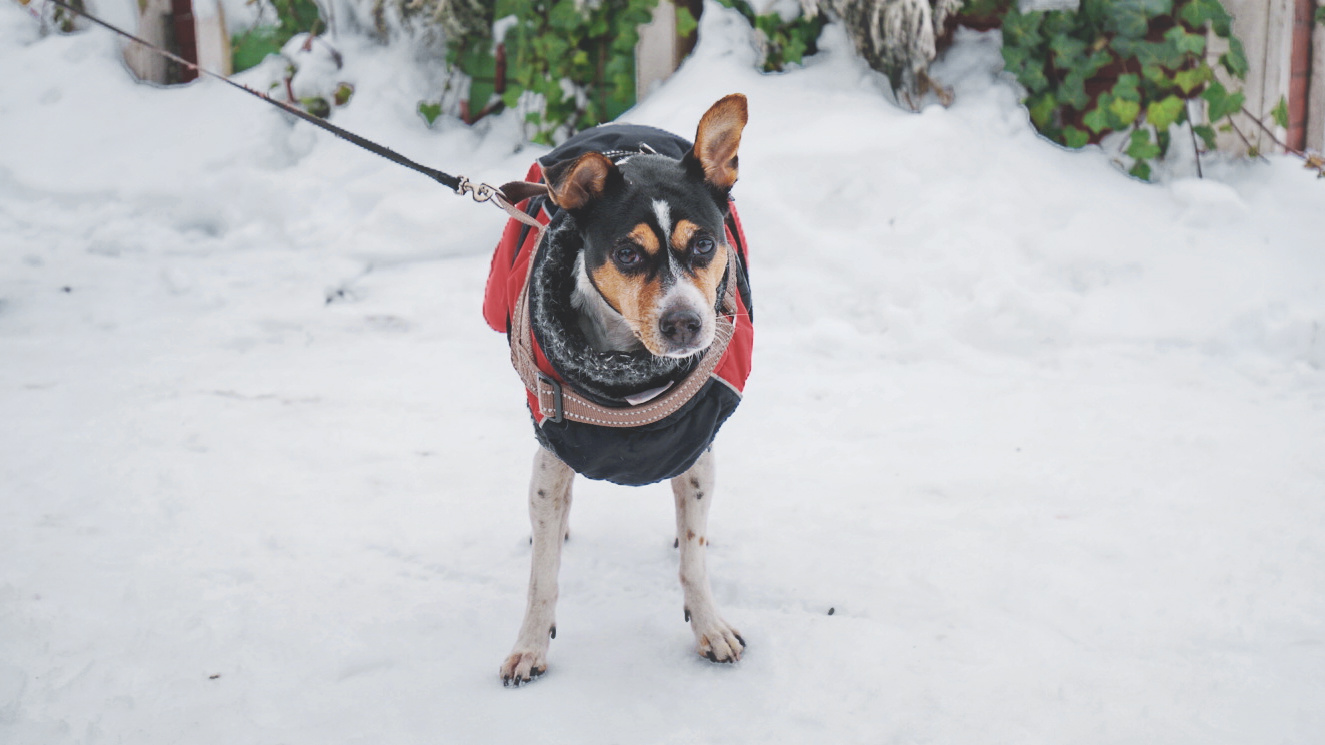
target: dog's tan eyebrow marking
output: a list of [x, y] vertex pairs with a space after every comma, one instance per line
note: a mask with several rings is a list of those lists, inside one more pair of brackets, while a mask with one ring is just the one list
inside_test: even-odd
[[686, 219], [680, 219], [670, 237], [670, 241], [673, 248], [678, 251], [684, 251], [688, 246], [695, 233], [700, 230], [698, 225]]
[[660, 243], [652, 228], [645, 223], [639, 223], [628, 233], [628, 237], [633, 240], [636, 244], [642, 247], [649, 256], [653, 256], [657, 254], [660, 248]]

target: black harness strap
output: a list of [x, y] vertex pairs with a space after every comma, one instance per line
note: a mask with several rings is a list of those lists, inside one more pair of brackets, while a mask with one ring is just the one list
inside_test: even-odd
[[145, 41], [61, 0], [45, 0], [86, 19], [198, 73], [220, 80], [226, 84], [259, 98], [295, 116], [375, 154], [420, 173], [459, 193], [463, 193], [466, 186], [475, 191], [466, 178], [454, 176], [418, 163], [392, 150], [332, 124], [293, 105], [278, 100], [217, 73], [204, 69], [169, 51]]

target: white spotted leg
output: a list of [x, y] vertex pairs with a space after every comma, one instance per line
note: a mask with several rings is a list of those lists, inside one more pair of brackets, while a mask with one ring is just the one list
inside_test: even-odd
[[558, 597], [558, 577], [563, 539], [567, 534], [572, 482], [575, 472], [550, 452], [540, 447], [534, 459], [529, 495], [530, 514], [532, 527], [532, 555], [527, 607], [518, 637], [513, 649], [500, 668], [500, 676], [504, 686], [519, 686], [543, 674], [547, 668], [547, 653], [551, 638], [555, 638], [555, 607]]
[[690, 469], [671, 481], [676, 504], [677, 542], [680, 553], [680, 579], [684, 595], [684, 612], [695, 636], [698, 654], [714, 662], [738, 662], [746, 645], [739, 632], [721, 618], [713, 598], [706, 567], [707, 520], [716, 478], [712, 450], [704, 453]]

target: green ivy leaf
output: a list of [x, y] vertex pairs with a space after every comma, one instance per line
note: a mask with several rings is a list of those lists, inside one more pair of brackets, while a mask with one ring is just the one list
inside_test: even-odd
[[1080, 111], [1088, 106], [1090, 100], [1085, 88], [1085, 82], [1086, 76], [1077, 70], [1069, 72], [1057, 89], [1056, 94], [1061, 103]]
[[1181, 71], [1175, 74], [1174, 79], [1177, 84], [1185, 94], [1190, 94], [1198, 87], [1206, 82], [1211, 78], [1212, 69], [1207, 65], [1203, 63], [1197, 67], [1187, 70]]
[[442, 107], [440, 102], [435, 102], [419, 101], [417, 111], [423, 118], [430, 128], [441, 115]]
[[1014, 46], [1005, 44], [1001, 50], [1004, 63], [1005, 70], [1017, 77], [1020, 78], [1024, 66], [1027, 64], [1030, 52], [1028, 48], [1020, 46]]
[[1045, 14], [1041, 12], [1021, 13], [1015, 5], [1002, 19], [1002, 34], [1005, 47], [1034, 48], [1044, 41], [1040, 31], [1040, 27]]
[[1164, 37], [1166, 41], [1170, 43], [1181, 53], [1199, 56], [1204, 54], [1206, 46], [1206, 37], [1202, 34], [1188, 33], [1182, 26], [1175, 26], [1165, 33]]
[[1276, 124], [1282, 128], [1287, 129], [1289, 125], [1289, 114], [1285, 97], [1281, 97], [1278, 102], [1271, 112], [1271, 114]]
[[1088, 144], [1090, 138], [1088, 133], [1073, 126], [1069, 125], [1063, 128], [1063, 138], [1066, 145], [1074, 149], [1079, 149]]
[[1190, 26], [1200, 28], [1209, 22], [1216, 35], [1223, 37], [1230, 36], [1231, 17], [1218, 0], [1189, 0], [1182, 8], [1179, 14], [1180, 18]]
[[1208, 125], [1197, 125], [1192, 128], [1195, 133], [1205, 144], [1208, 150], [1216, 150], [1216, 134], [1214, 128]]
[[1038, 93], [1045, 90], [1050, 86], [1050, 82], [1043, 69], [1037, 66], [1031, 65], [1024, 69], [1018, 77], [1019, 82], [1031, 93]]
[[1092, 77], [1100, 70], [1114, 61], [1113, 55], [1108, 51], [1103, 49], [1101, 44], [1101, 48], [1096, 49], [1091, 55], [1078, 65], [1074, 66], [1074, 70], [1080, 70], [1088, 79]]
[[547, 16], [548, 24], [552, 29], [564, 31], [574, 31], [583, 22], [583, 17], [572, 0], [561, 0], [552, 5]]
[[281, 47], [288, 38], [282, 39], [278, 28], [274, 26], [258, 26], [240, 34], [234, 35], [231, 42], [232, 54], [232, 67], [236, 73], [254, 67], [264, 61], [268, 55], [279, 53]]
[[1149, 164], [1143, 160], [1138, 160], [1129, 171], [1130, 174], [1144, 181], [1151, 181], [1152, 170]]
[[1222, 66], [1232, 75], [1240, 79], [1245, 79], [1249, 70], [1249, 66], [1242, 43], [1235, 37], [1229, 36], [1229, 51], [1220, 56], [1219, 60]]
[[1104, 29], [1124, 36], [1140, 38], [1145, 36], [1148, 29], [1150, 19], [1158, 16], [1171, 14], [1172, 8], [1172, 0], [1111, 0], [1108, 4], [1108, 13], [1104, 21]]
[[1152, 141], [1150, 130], [1146, 128], [1140, 128], [1131, 131], [1129, 147], [1126, 152], [1129, 156], [1139, 161], [1151, 159], [1157, 157], [1162, 153], [1159, 145]]
[[1209, 118], [1211, 122], [1216, 122], [1240, 110], [1245, 100], [1245, 96], [1241, 92], [1229, 93], [1222, 84], [1216, 81], [1211, 83], [1202, 96], [1207, 102], [1209, 107]]
[[1079, 33], [1077, 13], [1069, 11], [1048, 11], [1043, 14], [1041, 29], [1048, 38], [1070, 34]]
[[1043, 130], [1051, 123], [1053, 115], [1057, 107], [1057, 102], [1053, 94], [1045, 92], [1028, 100], [1031, 119], [1039, 129]]
[[1087, 46], [1086, 42], [1065, 33], [1054, 35], [1050, 40], [1050, 48], [1056, 56], [1055, 64], [1064, 67], [1071, 65], [1083, 56]]
[[1112, 101], [1112, 97], [1107, 94], [1102, 94], [1098, 100], [1095, 108], [1085, 114], [1083, 118], [1083, 123], [1093, 132], [1098, 135], [1110, 129], [1107, 113], [1107, 109]]
[[1116, 116], [1122, 126], [1128, 125], [1135, 121], [1140, 112], [1140, 105], [1137, 101], [1132, 101], [1119, 98], [1115, 98], [1108, 108], [1109, 112]]
[[1171, 95], [1161, 100], [1150, 103], [1147, 108], [1146, 120], [1160, 132], [1164, 132], [1181, 118], [1184, 112], [1185, 101], [1177, 96]]
[[1183, 64], [1185, 57], [1174, 44], [1167, 42], [1152, 42], [1143, 39], [1139, 40], [1118, 36], [1111, 43], [1112, 48], [1122, 57], [1133, 57], [1143, 65], [1158, 65], [1171, 68], [1177, 68]]
[[1139, 76], [1132, 74], [1124, 74], [1119, 76], [1117, 81], [1111, 91], [1114, 97], [1120, 99], [1139, 103], [1141, 99], [1140, 93], [1138, 87], [1140, 80]]
[[331, 112], [331, 106], [324, 97], [308, 97], [299, 99], [301, 106], [309, 113], [320, 118], [326, 118], [330, 116]]
[[347, 104], [353, 95], [355, 90], [354, 85], [343, 82], [336, 87], [333, 97], [333, 102], [335, 106], [343, 106]]
[[807, 49], [807, 45], [799, 38], [791, 38], [781, 45], [782, 51], [782, 55], [786, 62], [794, 64], [800, 64], [803, 60], [804, 55]]
[[699, 24], [689, 9], [684, 7], [677, 7], [676, 12], [676, 30], [678, 35], [684, 37], [689, 37], [697, 28]]

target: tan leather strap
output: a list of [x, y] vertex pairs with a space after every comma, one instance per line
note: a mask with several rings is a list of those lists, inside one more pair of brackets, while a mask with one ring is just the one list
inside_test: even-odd
[[723, 298], [723, 315], [718, 316], [714, 339], [698, 366], [684, 379], [656, 397], [636, 406], [620, 407], [603, 406], [585, 398], [568, 385], [559, 383], [538, 368], [532, 348], [531, 331], [528, 303], [529, 281], [543, 238], [541, 230], [511, 320], [511, 361], [527, 389], [533, 393], [542, 414], [547, 420], [558, 422], [564, 419], [607, 427], [637, 427], [664, 419], [685, 405], [706, 384], [726, 350], [735, 332], [736, 288], [735, 262], [728, 246], [727, 288]]
[[[500, 190], [495, 190], [489, 198], [511, 217], [536, 230], [540, 241], [545, 227], [532, 216], [517, 208], [515, 204], [535, 194], [519, 187], [524, 185], [542, 187], [545, 194], [547, 189], [540, 184], [529, 184], [525, 182], [512, 182], [503, 186]], [[517, 193], [515, 197], [508, 196], [504, 190], [509, 189]]]

